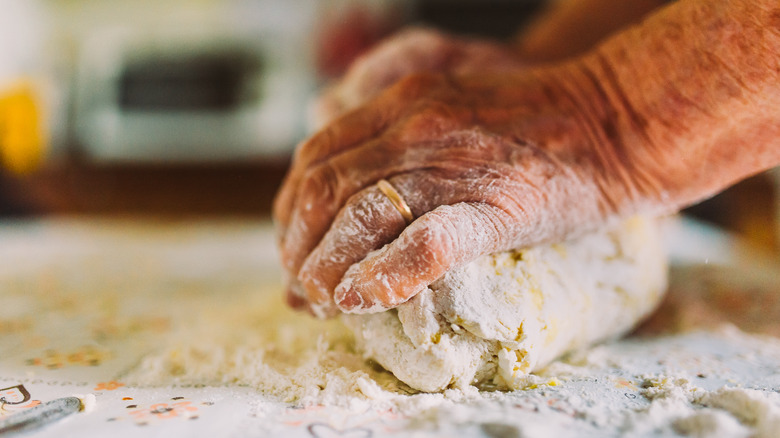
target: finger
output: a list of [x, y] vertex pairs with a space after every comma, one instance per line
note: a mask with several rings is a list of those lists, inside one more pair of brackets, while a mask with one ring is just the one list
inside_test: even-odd
[[466, 39], [447, 35], [431, 29], [419, 28], [411, 28], [399, 33], [390, 39], [380, 44], [367, 55], [360, 58], [352, 65], [338, 85], [330, 89], [319, 98], [315, 107], [314, 117], [321, 125], [342, 113], [363, 104], [407, 75], [426, 72], [469, 73], [483, 73], [487, 71], [500, 71], [525, 65], [518, 60], [516, 53], [505, 46], [486, 41]]
[[318, 306], [312, 306], [311, 304], [306, 298], [304, 290], [300, 283], [295, 279], [291, 279], [287, 288], [285, 296], [285, 300], [288, 306], [297, 311], [304, 311], [308, 313], [312, 316], [318, 317], [324, 319], [337, 315], [340, 311], [334, 306], [320, 309]]
[[377, 140], [343, 153], [311, 170], [301, 185], [292, 216], [282, 246], [281, 255], [285, 267], [296, 275], [305, 259], [321, 240], [347, 199], [364, 188], [383, 178], [387, 179], [392, 175], [413, 171], [422, 166], [431, 167], [449, 160], [473, 158], [482, 160], [486, 158], [485, 144], [475, 141], [475, 134], [456, 135], [460, 126], [472, 116], [470, 110], [463, 108], [455, 108], [442, 104], [427, 104], [426, 108], [403, 120], [386, 140]]
[[[378, 158], [381, 154], [376, 147], [374, 152], [350, 151], [326, 163], [320, 165], [310, 171], [301, 183], [286, 233], [280, 247], [281, 258], [284, 266], [293, 276], [297, 274], [305, 258], [317, 244], [338, 212], [340, 208], [348, 198], [363, 187], [372, 183], [377, 179], [382, 178], [389, 169], [384, 169], [380, 163], [389, 163], [390, 161]], [[360, 156], [371, 155], [378, 159], [369, 161], [372, 164], [361, 165]]]
[[305, 290], [299, 281], [286, 270], [283, 270], [282, 274], [283, 278], [283, 282], [285, 285], [285, 300], [288, 305], [295, 310], [305, 310], [307, 306], [307, 302], [305, 298]]
[[338, 87], [338, 95], [345, 109], [353, 108], [363, 103], [408, 74], [432, 71], [444, 66], [455, 46], [455, 39], [432, 29], [418, 28], [410, 28], [399, 33], [380, 44], [369, 53], [359, 58], [352, 64]]
[[[406, 220], [385, 194], [375, 186], [371, 186], [351, 198], [337, 216], [332, 225], [314, 250], [309, 254], [300, 270], [298, 277], [310, 301], [324, 307], [333, 306], [333, 292], [349, 267], [362, 260], [370, 253], [397, 238], [406, 226]], [[500, 197], [495, 189], [473, 190], [473, 180], [463, 176], [466, 171], [453, 171], [449, 169], [426, 169], [393, 177], [388, 180], [411, 210], [413, 217], [418, 217], [441, 205]], [[488, 177], [483, 176], [480, 182], [489, 186]], [[471, 166], [466, 166], [469, 173], [475, 169]]]
[[293, 163], [274, 202], [273, 213], [278, 226], [284, 228], [288, 225], [293, 212], [293, 206], [303, 178], [307, 169], [318, 164], [328, 157], [375, 136], [383, 127], [381, 121], [384, 117], [382, 108], [377, 110], [355, 111], [348, 113], [297, 147], [293, 159]]
[[363, 259], [369, 252], [377, 249], [396, 238], [406, 226], [406, 221], [387, 196], [375, 186], [371, 186], [352, 197], [338, 214], [327, 234], [307, 258], [299, 273], [298, 278], [306, 292], [308, 300], [315, 306], [335, 308], [332, 298], [333, 291], [349, 266]]
[[[446, 68], [446, 61], [452, 58], [460, 45], [460, 41], [432, 29], [422, 28], [408, 28], [379, 44], [368, 53], [357, 59], [350, 67], [338, 84], [326, 90], [316, 101], [313, 110], [314, 127], [323, 127], [340, 115], [365, 103], [406, 76], [414, 73], [431, 72]], [[482, 52], [475, 51], [474, 56], [479, 56]]]
[[466, 263], [483, 254], [510, 249], [516, 229], [512, 224], [518, 222], [506, 210], [484, 203], [460, 203], [449, 206], [441, 206], [423, 216], [409, 226], [396, 240], [349, 269], [335, 290], [334, 300], [342, 311], [352, 313], [374, 313], [392, 308], [406, 301], [418, 293], [453, 267]]
[[284, 240], [301, 184], [307, 172], [324, 161], [358, 145], [363, 144], [374, 138], [411, 110], [407, 104], [416, 100], [421, 96], [427, 96], [430, 100], [437, 99], [444, 100], [454, 92], [444, 75], [421, 74], [407, 77], [379, 96], [368, 104], [346, 114], [297, 148], [292, 166], [278, 195], [274, 202], [274, 220], [282, 230], [282, 240]]

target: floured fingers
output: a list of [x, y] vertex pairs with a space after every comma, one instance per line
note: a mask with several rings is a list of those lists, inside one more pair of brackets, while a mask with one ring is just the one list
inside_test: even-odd
[[483, 254], [505, 249], [512, 236], [513, 224], [517, 221], [504, 209], [480, 202], [463, 202], [452, 205], [443, 205], [423, 215], [402, 232], [393, 242], [350, 267], [334, 290], [334, 301], [342, 311], [350, 313], [370, 313], [383, 311], [401, 304], [423, 290], [453, 267], [467, 262]]
[[406, 225], [406, 220], [387, 196], [374, 184], [353, 196], [338, 214], [329, 230], [309, 256], [301, 268], [297, 278], [301, 285], [309, 304], [316, 314], [321, 317], [331, 316], [339, 312], [333, 302], [333, 291], [349, 266], [361, 260], [370, 252], [380, 248], [398, 236]]
[[[474, 186], [449, 174], [430, 170], [421, 170], [391, 177], [387, 183], [390, 187], [383, 189], [375, 184], [354, 195], [339, 213], [328, 231], [303, 264], [297, 277], [304, 289], [308, 300], [326, 317], [337, 313], [334, 295], [338, 285], [344, 282], [344, 275], [352, 265], [359, 264], [363, 266], [373, 253], [388, 244], [395, 245], [397, 239], [409, 225], [409, 220], [423, 216], [418, 221], [426, 217], [426, 213], [442, 205], [476, 201], [494, 195], [489, 195], [490, 190], [473, 190]], [[362, 295], [372, 295], [366, 302], [378, 301], [381, 306], [391, 307], [399, 302], [394, 287], [389, 284], [382, 284], [381, 276], [367, 282], [362, 288], [372, 290]], [[395, 266], [392, 275], [407, 276], [407, 268], [402, 264]], [[436, 245], [434, 235], [430, 234], [426, 240], [431, 248]], [[429, 218], [424, 221], [431, 228], [436, 223]], [[412, 292], [402, 291], [401, 296], [410, 297]], [[419, 260], [425, 265], [432, 260]]]

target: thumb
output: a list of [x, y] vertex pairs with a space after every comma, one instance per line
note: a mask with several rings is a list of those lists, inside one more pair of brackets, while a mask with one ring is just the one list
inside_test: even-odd
[[516, 221], [507, 211], [489, 204], [465, 202], [452, 205], [441, 206], [417, 219], [393, 242], [351, 267], [335, 290], [334, 299], [341, 310], [350, 313], [374, 313], [392, 308], [410, 299], [453, 267], [469, 262], [480, 255], [508, 249], [512, 240], [510, 231]]

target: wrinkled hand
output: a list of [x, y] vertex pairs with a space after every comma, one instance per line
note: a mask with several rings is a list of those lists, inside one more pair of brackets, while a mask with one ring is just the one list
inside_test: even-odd
[[504, 71], [516, 68], [524, 65], [511, 47], [491, 42], [455, 37], [430, 29], [412, 28], [401, 32], [390, 38], [354, 62], [340, 82], [328, 89], [316, 102], [314, 110], [314, 125], [319, 128], [323, 127], [338, 116], [366, 102], [408, 74], [428, 72], [445, 72], [455, 74]]
[[[288, 277], [290, 304], [307, 306], [319, 315], [387, 310], [409, 299], [451, 268], [484, 254], [531, 245], [596, 228], [612, 217], [638, 213], [662, 214], [701, 200], [747, 176], [780, 164], [780, 90], [778, 12], [775, 0], [721, 0], [710, 2], [681, 0], [663, 9], [639, 25], [626, 30], [579, 59], [550, 67], [475, 74], [429, 73], [406, 77], [355, 110], [340, 117], [297, 149], [293, 163], [274, 205], [282, 259]], [[409, 225], [375, 184], [387, 178], [409, 205], [416, 219]]]
[[[340, 118], [298, 148], [291, 170], [275, 203], [275, 220], [279, 227], [282, 260], [290, 278], [290, 301], [295, 305], [305, 301], [320, 315], [332, 315], [337, 308], [350, 312], [378, 311], [393, 307], [409, 299], [454, 266], [484, 254], [538, 243], [570, 232], [575, 222], [582, 228], [598, 222], [618, 204], [602, 194], [602, 189], [616, 184], [598, 184], [592, 167], [604, 165], [593, 163], [593, 129], [582, 107], [560, 85], [564, 80], [545, 73], [520, 71], [492, 76], [447, 76], [440, 74], [415, 75], [401, 81], [363, 107]], [[407, 227], [402, 216], [374, 184], [386, 178], [405, 199], [417, 219]]]

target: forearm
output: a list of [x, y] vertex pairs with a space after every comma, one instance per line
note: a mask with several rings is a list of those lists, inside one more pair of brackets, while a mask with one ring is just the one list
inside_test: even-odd
[[516, 41], [517, 49], [524, 59], [534, 61], [555, 61], [584, 53], [600, 41], [622, 28], [638, 21], [649, 12], [668, 1], [668, 0], [562, 0], [550, 3], [548, 8], [517, 36]]
[[656, 210], [672, 211], [712, 195], [738, 180], [780, 164], [780, 8], [774, 0], [713, 0], [681, 0], [649, 18], [644, 22], [617, 35], [577, 62], [568, 66], [578, 89], [570, 91], [592, 117], [593, 134], [600, 146], [593, 169], [603, 170], [601, 186], [608, 203], [622, 212]]

